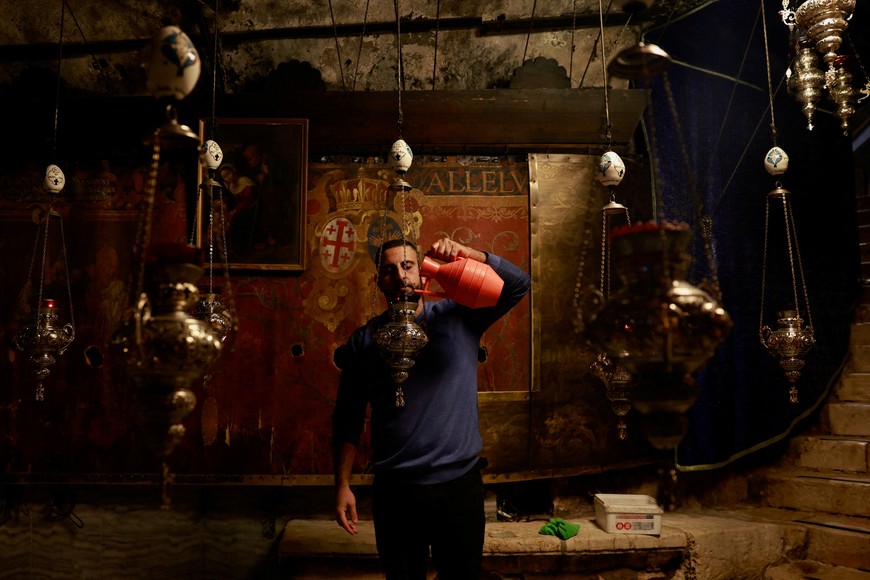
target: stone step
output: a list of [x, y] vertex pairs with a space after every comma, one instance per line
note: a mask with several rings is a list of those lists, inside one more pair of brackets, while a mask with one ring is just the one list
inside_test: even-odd
[[[844, 580], [869, 580], [855, 573], [870, 568], [870, 531], [867, 519], [782, 509], [742, 506], [735, 509], [682, 509], [662, 514], [661, 535], [607, 534], [596, 524], [594, 516], [588, 513], [563, 519], [580, 524], [579, 534], [566, 540], [539, 534], [543, 520], [487, 523], [482, 579], [547, 578], [565, 580], [596, 580], [602, 578], [675, 578], [680, 577], [704, 579], [768, 578], [774, 580], [817, 578]], [[277, 547], [283, 570], [297, 580], [371, 580], [384, 578], [377, 559], [372, 522], [365, 519], [358, 524], [358, 536], [349, 536], [331, 520], [290, 520]], [[794, 575], [802, 569], [825, 575]], [[430, 570], [427, 579], [435, 580], [434, 570]]]
[[809, 560], [803, 560], [770, 566], [765, 572], [762, 580], [870, 580], [870, 572], [859, 570], [838, 565], [830, 565]]
[[839, 471], [857, 473], [868, 473], [868, 456], [870, 456], [870, 438], [843, 437], [823, 435], [816, 436], [800, 436], [792, 438], [785, 462], [790, 465], [818, 471]]
[[870, 570], [870, 519], [830, 514], [822, 514], [789, 509], [761, 508], [749, 506], [742, 506], [734, 511], [734, 519], [776, 523], [796, 526], [805, 531], [805, 542], [801, 548], [790, 553], [789, 556], [809, 560], [817, 564], [839, 566], [845, 570], [854, 569]]
[[830, 429], [832, 435], [849, 436], [870, 437], [870, 403], [843, 402], [839, 403], [827, 403], [826, 408]]
[[850, 343], [852, 346], [861, 345], [870, 345], [870, 323], [852, 323], [850, 331]]
[[866, 345], [858, 344], [853, 341], [850, 346], [852, 366], [855, 372], [864, 373], [870, 373], [870, 345]]
[[832, 472], [811, 471], [794, 468], [769, 468], [750, 475], [748, 483], [750, 496], [761, 505], [765, 506], [859, 517], [870, 517], [870, 474], [851, 474]]
[[870, 373], [851, 372], [843, 375], [841, 383], [837, 386], [836, 391], [837, 398], [841, 401], [862, 402], [870, 403]]
[[[671, 573], [682, 561], [688, 548], [685, 532], [674, 527], [662, 527], [661, 535], [610, 534], [599, 528], [589, 514], [564, 519], [581, 525], [577, 535], [566, 540], [538, 533], [545, 521], [487, 522], [482, 567], [491, 578], [500, 578], [502, 574], [524, 574], [589, 573], [622, 574], [626, 571], [667, 570]], [[345, 580], [367, 580], [384, 577], [377, 558], [373, 523], [369, 519], [358, 522], [358, 535], [350, 536], [333, 521], [295, 519], [287, 523], [278, 546], [281, 567], [295, 580], [322, 580], [338, 578]], [[409, 523], [408, 533], [414, 533], [414, 524]], [[435, 578], [434, 570], [430, 569], [428, 578]]]
[[806, 526], [808, 531], [806, 559], [827, 564], [870, 571], [870, 519], [822, 514], [812, 514], [794, 521]]

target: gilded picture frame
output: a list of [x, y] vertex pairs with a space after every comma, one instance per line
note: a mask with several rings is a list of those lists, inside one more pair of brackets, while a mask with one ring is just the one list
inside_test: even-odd
[[[218, 168], [212, 171], [211, 178], [221, 186], [213, 195], [203, 187], [198, 206], [198, 239], [201, 247], [207, 248], [213, 243], [215, 265], [225, 260], [230, 270], [281, 271], [304, 271], [308, 148], [308, 120], [296, 118], [216, 118], [212, 128], [212, 120], [200, 119], [199, 128], [200, 143], [210, 139], [219, 145], [223, 157]], [[207, 177], [201, 165], [199, 184]]]

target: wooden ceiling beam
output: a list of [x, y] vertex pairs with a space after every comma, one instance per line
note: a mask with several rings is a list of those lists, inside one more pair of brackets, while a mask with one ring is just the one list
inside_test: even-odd
[[[604, 89], [491, 89], [459, 91], [402, 91], [402, 136], [415, 151], [444, 152], [520, 150], [579, 149], [605, 142]], [[218, 108], [218, 116], [253, 117], [285, 117], [309, 119], [309, 148], [312, 154], [351, 153], [356, 152], [374, 154], [384, 151], [398, 138], [398, 94], [393, 92], [327, 92], [245, 95], [226, 99]], [[647, 102], [646, 91], [641, 89], [609, 90], [609, 104], [613, 144], [625, 144], [632, 138]]]

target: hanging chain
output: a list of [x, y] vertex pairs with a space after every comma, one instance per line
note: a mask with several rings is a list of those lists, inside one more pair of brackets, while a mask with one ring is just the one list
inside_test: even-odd
[[144, 217], [140, 222], [134, 248], [138, 251], [140, 262], [138, 272], [138, 279], [136, 283], [136, 292], [132, 299], [135, 305], [144, 290], [144, 283], [147, 255], [147, 247], [150, 241], [153, 218], [153, 211], [155, 200], [161, 150], [160, 137], [160, 130], [156, 129], [153, 135], [152, 157], [149, 176], [146, 188]]
[[592, 237], [591, 226], [591, 221], [588, 210], [584, 216], [583, 241], [581, 246], [573, 294], [573, 306], [575, 314], [574, 322], [575, 332], [579, 333], [583, 332], [585, 325], [582, 310], [582, 296], [584, 289], [584, 277], [585, 263]]
[[698, 191], [678, 113], [667, 71], [662, 76], [666, 94], [678, 140], [679, 147], [685, 173], [692, 197], [696, 220], [701, 234], [703, 249], [709, 270], [714, 297], [721, 302], [722, 296], [716, 263], [712, 249], [712, 217], [703, 215], [703, 204]]
[[370, 0], [366, 0], [363, 23], [359, 38], [358, 47], [355, 70], [353, 75], [351, 91], [355, 91], [356, 82], [358, 75], [359, 67], [360, 63], [362, 46], [367, 24], [367, 20]]
[[571, 37], [569, 57], [569, 69], [568, 73], [569, 79], [569, 89], [572, 85], [573, 79], [573, 64], [575, 48], [576, 15], [576, 0], [572, 0], [572, 20]]
[[380, 243], [377, 249], [376, 262], [375, 283], [372, 290], [371, 311], [371, 315], [373, 318], [376, 314], [376, 309], [378, 293], [378, 283], [377, 283], [380, 273], [380, 269], [382, 258], [382, 247], [386, 237], [386, 230], [387, 208], [390, 190], [388, 188], [385, 193], [383, 213], [380, 222]]
[[786, 238], [791, 276], [792, 280], [793, 298], [795, 306], [795, 312], [799, 317], [800, 311], [797, 292], [796, 278], [794, 260], [794, 255], [792, 239], [794, 233], [792, 228], [793, 224], [790, 218], [791, 213], [789, 208], [788, 195], [782, 195], [782, 200], [784, 220]]
[[210, 129], [212, 138], [215, 139], [216, 127], [216, 103], [217, 83], [219, 44], [219, 34], [218, 17], [220, 0], [216, 0], [214, 20], [213, 21], [214, 30], [213, 35], [213, 62], [211, 96], [211, 106]]
[[525, 45], [522, 58], [520, 65], [521, 67], [525, 62], [527, 53], [531, 34], [534, 24], [537, 2], [537, 0], [533, 0], [531, 15], [529, 23], [529, 29], [526, 36]]
[[764, 0], [760, 0], [765, 51], [765, 57], [767, 78], [770, 112], [771, 122], [770, 127], [774, 146], [777, 146], [777, 131], [775, 121], [773, 98], [773, 91], [771, 77], [771, 65], [770, 61], [768, 39], [766, 17], [766, 11], [764, 5]]
[[58, 215], [60, 222], [60, 229], [64, 264], [67, 287], [69, 304], [69, 310], [70, 324], [74, 330], [75, 327], [74, 313], [72, 297], [71, 284], [69, 273], [69, 262], [66, 243], [65, 242], [65, 236], [62, 216]]
[[759, 339], [764, 346], [765, 344], [763, 329], [764, 307], [766, 283], [766, 275], [768, 248], [768, 230], [770, 205], [767, 201], [765, 204], [765, 221], [763, 247], [762, 277], [759, 322]]
[[224, 284], [224, 292], [221, 293], [227, 300], [226, 305], [232, 317], [233, 323], [233, 328], [237, 329], [237, 323], [236, 310], [229, 270], [227, 241], [226, 228], [226, 217], [225, 206], [223, 196], [223, 187], [218, 187], [219, 213], [219, 220], [221, 227], [221, 251], [223, 262]]
[[59, 37], [58, 62], [57, 67], [57, 76], [55, 100], [54, 121], [52, 147], [52, 160], [56, 159], [57, 141], [59, 118], [59, 107], [61, 87], [61, 66], [63, 55], [63, 46], [64, 24], [66, 8], [66, 0], [61, 0], [61, 13]]
[[39, 347], [40, 335], [38, 331], [39, 312], [42, 302], [44, 285], [45, 271], [47, 255], [47, 250], [49, 235], [49, 230], [51, 215], [54, 211], [50, 202], [46, 213], [45, 224], [45, 230], [43, 236], [41, 263], [41, 269], [39, 275], [39, 279], [35, 318], [36, 339], [37, 351]]
[[27, 283], [31, 288], [28, 294], [32, 294], [32, 289], [33, 271], [36, 257], [39, 247], [39, 241], [42, 235], [42, 223], [41, 212], [37, 217], [37, 229], [33, 247], [33, 251], [27, 278]]
[[337, 27], [334, 14], [332, 0], [328, 0], [328, 3], [333, 30], [334, 39], [337, 55], [338, 66], [342, 84], [342, 89], [346, 92], [346, 86], [340, 47], [338, 37]]
[[403, 69], [402, 64], [401, 32], [400, 21], [400, 17], [399, 0], [394, 0], [394, 4], [396, 21], [396, 38], [397, 60], [397, 84], [398, 106], [398, 110], [397, 129], [399, 138], [402, 138], [403, 113], [402, 108]]
[[[188, 243], [192, 246], [196, 244], [197, 234], [199, 227], [199, 219], [194, 218], [191, 225], [190, 232], [188, 239]], [[197, 189], [195, 206], [193, 207], [199, 208], [203, 201], [202, 191], [204, 183], [200, 185]]]
[[600, 38], [600, 45], [601, 53], [603, 85], [605, 104], [606, 132], [607, 151], [611, 150], [612, 132], [612, 126], [610, 118], [609, 105], [609, 97], [608, 84], [607, 69], [606, 65], [607, 61], [606, 56], [604, 30], [604, 20], [602, 0], [598, 0], [599, 10]]
[[[408, 247], [405, 241], [405, 228], [407, 224], [405, 217], [405, 191], [406, 189], [403, 184], [402, 189], [402, 224], [400, 228], [402, 239], [402, 266], [404, 269], [404, 263], [408, 261]], [[402, 383], [396, 383], [396, 407], [405, 407], [405, 391], [402, 387]], [[401, 348], [405, 349], [405, 344], [403, 344]], [[421, 295], [420, 300], [424, 299]]]
[[602, 210], [601, 241], [600, 274], [600, 289], [605, 301], [609, 295], [609, 268], [607, 267], [609, 258], [609, 245], [608, 224], [607, 213]]
[[811, 330], [813, 326], [812, 319], [808, 297], [808, 293], [804, 273], [796, 231], [794, 219], [793, 209], [789, 214], [791, 222], [791, 230], [795, 233], [794, 238], [794, 245], [798, 268], [799, 273], [802, 286], [807, 316], [807, 324]]
[[440, 22], [440, 10], [441, 0], [437, 0], [436, 9], [436, 23], [434, 41], [433, 71], [432, 76], [432, 90], [434, 91], [436, 87], [437, 73], [437, 66], [438, 46]]
[[870, 97], [870, 79], [858, 52], [857, 48], [852, 40], [847, 29], [844, 33], [853, 51], [853, 54], [865, 79], [865, 84], [864, 88], [858, 91], [864, 93], [864, 97], [857, 99], [858, 104], [859, 103]]
[[208, 238], [209, 262], [208, 266], [209, 274], [209, 294], [214, 294], [213, 284], [214, 274], [214, 270], [213, 266], [214, 260], [214, 246], [215, 242], [214, 231], [214, 209], [213, 198], [214, 192], [212, 186], [209, 186], [210, 192], [209, 198], [210, 197], [208, 221]]

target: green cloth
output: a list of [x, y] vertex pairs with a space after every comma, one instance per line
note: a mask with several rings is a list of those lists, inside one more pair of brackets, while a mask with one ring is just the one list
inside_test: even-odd
[[548, 535], [554, 535], [563, 540], [566, 540], [576, 535], [580, 529], [580, 525], [571, 523], [559, 518], [550, 518], [548, 523], [543, 526], [539, 531], [539, 534]]

